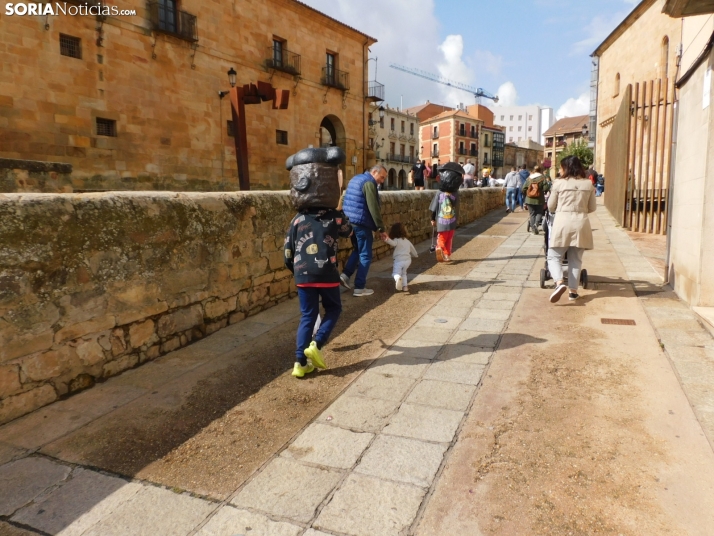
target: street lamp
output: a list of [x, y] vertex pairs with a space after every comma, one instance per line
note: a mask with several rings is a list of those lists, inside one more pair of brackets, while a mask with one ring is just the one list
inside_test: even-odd
[[385, 109], [384, 107], [380, 105], [379, 109], [379, 116], [380, 120], [384, 118], [385, 113]]
[[[231, 67], [227, 73], [229, 79], [229, 83], [232, 88], [236, 87], [236, 81], [237, 73], [233, 67]], [[221, 99], [225, 97], [225, 96], [229, 94], [229, 91], [219, 91], [218, 94]]]

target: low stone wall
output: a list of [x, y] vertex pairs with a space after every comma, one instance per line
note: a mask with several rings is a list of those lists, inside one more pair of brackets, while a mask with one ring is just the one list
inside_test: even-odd
[[[283, 267], [282, 240], [293, 214], [287, 192], [207, 193], [127, 192], [87, 194], [0, 194], [0, 423], [6, 422], [109, 377], [174, 350], [294, 296], [295, 288], [291, 274]], [[415, 242], [431, 236], [428, 206], [435, 192], [388, 192], [381, 195], [386, 224], [401, 221], [407, 225]], [[460, 221], [465, 224], [504, 204], [501, 189], [475, 189], [462, 192]], [[388, 254], [389, 248], [383, 242], [375, 242], [376, 256]], [[349, 240], [341, 243], [341, 259], [349, 253]]]

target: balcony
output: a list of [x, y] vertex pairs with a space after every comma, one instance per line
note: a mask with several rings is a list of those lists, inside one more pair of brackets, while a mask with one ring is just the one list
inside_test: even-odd
[[432, 131], [432, 139], [437, 139], [439, 138], [439, 134], [438, 129], [436, 129]]
[[385, 91], [384, 89], [384, 85], [376, 81], [370, 81], [368, 87], [368, 92], [365, 100], [372, 102], [380, 102], [384, 100], [384, 95]]
[[559, 141], [556, 142], [556, 147], [565, 147], [567, 146], [567, 142], [559, 140]]
[[478, 156], [478, 150], [476, 149], [471, 149], [469, 152], [469, 156], [474, 156], [474, 157]]
[[280, 49], [272, 46], [268, 48], [267, 59], [264, 61], [267, 68], [276, 70], [297, 76], [301, 74], [301, 56], [290, 51], [285, 48]]
[[434, 158], [440, 157], [439, 156], [439, 151], [437, 148], [436, 150], [432, 149], [431, 153], [431, 157]]
[[460, 148], [457, 148], [457, 154], [462, 155], [467, 155], [467, 149], [462, 147], [458, 147]]
[[349, 73], [335, 69], [334, 67], [326, 66], [322, 70], [322, 75], [321, 84], [327, 86], [346, 91], [350, 89], [349, 82]]
[[552, 148], [553, 146], [553, 141], [551, 140], [549, 140], [545, 142], [545, 147], [548, 148]]
[[410, 156], [392, 153], [387, 153], [387, 160], [389, 161], [410, 164], [415, 164], [415, 158]]
[[151, 25], [153, 30], [159, 32], [171, 35], [178, 38], [192, 42], [198, 42], [197, 27], [197, 17], [186, 12], [178, 10], [171, 6], [161, 2], [150, 2], [148, 5]]
[[466, 130], [462, 128], [462, 129], [459, 130], [459, 134], [458, 135], [462, 137], [467, 137], [468, 135]]

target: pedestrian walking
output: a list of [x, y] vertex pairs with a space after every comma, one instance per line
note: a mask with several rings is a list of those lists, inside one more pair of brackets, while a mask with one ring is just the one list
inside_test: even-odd
[[436, 227], [437, 235], [436, 257], [438, 262], [450, 262], [453, 248], [453, 239], [458, 221], [459, 199], [458, 191], [463, 180], [464, 171], [461, 165], [454, 162], [448, 162], [441, 167], [440, 191], [436, 194], [429, 208], [431, 212], [431, 224]]
[[[338, 180], [338, 165], [345, 161], [345, 154], [339, 147], [303, 150], [288, 158], [286, 166], [290, 171], [291, 183], [291, 200], [298, 212], [292, 220], [286, 236], [283, 250], [285, 266], [294, 274], [301, 313], [301, 317], [296, 336], [296, 357], [292, 373], [294, 377], [301, 378], [319, 368], [326, 369], [323, 349], [341, 314], [340, 277], [337, 260], [338, 238], [351, 236], [352, 229], [344, 213], [336, 208], [340, 200], [340, 188]], [[317, 329], [320, 301], [325, 310]]]
[[407, 237], [408, 235], [406, 228], [402, 223], [397, 222], [391, 226], [386, 243], [395, 248], [393, 254], [393, 277], [395, 281], [395, 287], [397, 291], [408, 291], [408, 280], [407, 271], [412, 261], [412, 257], [418, 257], [418, 254], [414, 246]]
[[475, 172], [476, 174], [476, 169], [471, 160], [467, 160], [466, 166], [463, 166], [464, 172], [464, 178], [461, 188], [472, 188], [475, 186], [474, 182]]
[[[548, 209], [555, 217], [550, 233], [548, 256], [548, 268], [557, 285], [550, 297], [551, 303], [557, 303], [569, 287], [569, 298], [572, 302], [580, 297], [577, 292], [584, 251], [594, 248], [592, 231], [588, 214], [596, 211], [595, 189], [586, 175], [580, 160], [575, 156], [568, 156], [562, 160], [560, 178], [556, 179], [551, 187], [548, 202]], [[568, 287], [564, 284], [562, 263], [567, 253], [568, 265]]]
[[539, 234], [538, 230], [542, 223], [543, 217], [545, 213], [545, 195], [550, 189], [550, 183], [542, 173], [542, 168], [538, 165], [534, 167], [533, 172], [526, 181], [521, 191], [525, 199], [525, 206], [527, 206], [530, 213], [530, 228], [535, 235]]
[[482, 175], [480, 185], [482, 187], [487, 187], [489, 186], [489, 182], [491, 178], [489, 169], [486, 168], [482, 170]]
[[426, 164], [424, 160], [419, 161], [417, 160], [416, 164], [412, 168], [410, 172], [415, 189], [416, 190], [424, 190], [425, 180], [425, 173], [427, 173], [427, 169]]
[[520, 179], [519, 175], [516, 170], [516, 167], [512, 167], [510, 172], [505, 176], [506, 198], [507, 213], [515, 212], [515, 209], [518, 203], [518, 183]]
[[605, 179], [603, 175], [599, 174], [597, 178], [596, 191], [596, 197], [599, 197], [603, 195], [605, 183]]
[[522, 189], [530, 174], [527, 170], [526, 164], [522, 164], [521, 168], [519, 172], [518, 189], [518, 204], [522, 210], [525, 210], [525, 197], [523, 193]]
[[358, 175], [352, 178], [349, 183], [343, 199], [343, 209], [353, 227], [357, 247], [353, 249], [339, 278], [342, 283], [346, 288], [351, 289], [350, 279], [356, 271], [353, 296], [358, 297], [372, 295], [375, 291], [365, 288], [368, 273], [372, 260], [373, 234], [377, 231], [383, 240], [387, 238], [382, 220], [379, 195], [377, 185], [385, 183], [387, 172], [383, 165], [376, 165], [369, 172]]

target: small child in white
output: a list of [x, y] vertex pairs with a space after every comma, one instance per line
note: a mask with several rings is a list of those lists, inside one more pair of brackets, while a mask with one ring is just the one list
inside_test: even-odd
[[405, 227], [397, 221], [390, 229], [386, 243], [395, 248], [393, 254], [393, 275], [395, 282], [395, 287], [397, 291], [408, 291], [408, 287], [407, 270], [411, 263], [411, 257], [419, 257], [412, 243], [406, 238], [407, 232]]

